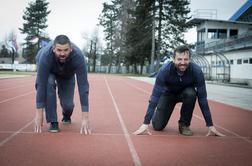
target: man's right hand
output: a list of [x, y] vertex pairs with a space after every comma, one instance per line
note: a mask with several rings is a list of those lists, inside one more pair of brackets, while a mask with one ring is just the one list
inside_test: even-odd
[[148, 126], [150, 126], [146, 124], [142, 124], [139, 128], [139, 129], [134, 132], [133, 134], [138, 135], [144, 134], [147, 133], [148, 135], [152, 135], [151, 134], [148, 129]]
[[81, 125], [80, 134], [90, 135], [91, 133], [90, 125], [89, 118], [89, 113], [87, 112], [82, 112], [82, 120]]
[[37, 109], [35, 119], [35, 127], [34, 132], [36, 133], [40, 133], [43, 131], [41, 129], [43, 125], [43, 109]]

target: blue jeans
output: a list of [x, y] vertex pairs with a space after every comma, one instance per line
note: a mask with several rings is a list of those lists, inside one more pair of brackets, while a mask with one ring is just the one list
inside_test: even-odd
[[191, 121], [193, 112], [195, 106], [196, 98], [196, 92], [194, 88], [190, 87], [189, 88], [185, 88], [181, 93], [177, 94], [173, 94], [171, 93], [162, 95], [159, 100], [157, 107], [157, 110], [156, 110], [152, 120], [152, 124], [154, 129], [158, 131], [159, 131], [163, 130], [166, 126], [174, 109], [175, 105], [179, 102], [182, 102], [182, 106], [180, 111], [180, 115], [179, 124], [186, 126], [190, 126]]
[[46, 98], [46, 105], [45, 109], [46, 115], [46, 120], [48, 123], [51, 122], [58, 122], [57, 113], [57, 104], [56, 87], [58, 87], [58, 94], [60, 101], [61, 106], [62, 108], [62, 112], [63, 116], [71, 116], [73, 111], [74, 105], [73, 101], [74, 97], [75, 82], [75, 78], [74, 74], [70, 79], [65, 79], [57, 78], [54, 74], [50, 74], [48, 80]]

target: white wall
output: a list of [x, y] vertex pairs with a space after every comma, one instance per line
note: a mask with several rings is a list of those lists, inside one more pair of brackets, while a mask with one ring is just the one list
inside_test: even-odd
[[248, 50], [244, 51], [239, 51], [227, 53], [225, 54], [228, 58], [229, 59], [233, 59], [235, 64], [231, 65], [231, 78], [242, 79], [252, 79], [252, 64], [243, 64], [243, 61], [242, 64], [237, 64], [237, 59], [247, 59], [252, 58], [252, 50]]
[[[224, 53], [224, 54], [230, 62], [231, 58], [233, 60], [233, 64], [231, 65], [230, 66], [230, 76], [231, 82], [238, 82], [252, 84], [252, 64], [248, 64], [250, 63], [244, 64], [243, 61], [244, 59], [248, 59], [252, 58], [252, 49], [247, 49], [249, 50], [241, 50], [229, 52]], [[216, 71], [217, 69], [217, 73], [223, 71], [223, 68], [221, 67], [213, 67], [211, 70], [211, 75], [214, 80], [217, 76], [216, 75]], [[211, 55], [207, 55], [204, 57], [208, 60], [209, 64], [213, 63], [210, 61], [214, 61], [216, 65], [216, 56], [213, 54], [209, 54]], [[242, 63], [243, 64], [237, 64], [237, 59], [242, 59]], [[217, 57], [217, 61], [220, 61], [219, 57], [218, 59]], [[212, 60], [211, 58], [212, 55]]]

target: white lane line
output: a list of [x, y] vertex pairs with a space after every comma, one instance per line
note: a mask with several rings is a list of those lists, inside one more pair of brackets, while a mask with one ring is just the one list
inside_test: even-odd
[[113, 94], [112, 94], [110, 86], [108, 84], [107, 80], [104, 75], [104, 79], [110, 95], [113, 102], [114, 107], [121, 125], [122, 131], [123, 129], [124, 136], [127, 142], [129, 149], [131, 153], [132, 158], [134, 162], [135, 166], [141, 166], [141, 162], [139, 157], [137, 153], [135, 148], [131, 139], [128, 131], [121, 115], [118, 107], [114, 98]]
[[[36, 132], [32, 131], [20, 131], [19, 134], [33, 134]], [[15, 131], [0, 131], [0, 134], [11, 134], [15, 133]]]
[[16, 96], [11, 98], [0, 101], [0, 104], [13, 100], [19, 98], [30, 94], [35, 93], [33, 90], [32, 92], [28, 92], [21, 95]]
[[17, 131], [16, 132], [12, 134], [8, 137], [2, 141], [0, 143], [0, 147], [1, 147], [6, 143], [16, 136], [17, 135], [23, 131], [21, 130], [23, 130], [33, 123], [35, 121], [33, 120], [31, 121], [25, 125]]
[[[252, 144], [252, 141], [250, 140], [246, 137], [244, 137], [232, 131], [227, 129], [220, 125], [215, 124], [214, 126], [219, 128], [227, 132], [228, 133], [233, 135], [251, 144]], [[135, 88], [136, 89], [137, 89], [142, 92], [147, 93], [145, 94], [151, 95], [151, 93], [147, 91], [132, 84], [128, 82], [124, 81], [124, 82], [130, 86]], [[204, 119], [199, 116], [195, 114], [193, 114], [194, 117], [200, 120], [205, 121]], [[176, 104], [176, 108], [180, 109], [182, 107], [177, 105]]]
[[136, 86], [135, 85], [125, 81], [122, 82], [124, 82], [130, 86], [136, 89], [149, 95], [151, 95], [151, 93], [150, 92]]

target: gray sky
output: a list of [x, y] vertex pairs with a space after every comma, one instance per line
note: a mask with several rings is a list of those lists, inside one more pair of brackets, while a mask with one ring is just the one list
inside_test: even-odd
[[[51, 3], [49, 5], [49, 9], [51, 12], [48, 17], [48, 27], [46, 31], [52, 39], [59, 34], [65, 34], [69, 36], [72, 41], [82, 48], [84, 46], [85, 40], [82, 36], [90, 37], [92, 33], [94, 33], [98, 19], [97, 19], [102, 10], [102, 3], [110, 0], [46, 0]], [[18, 42], [21, 42], [23, 37], [17, 28], [22, 27], [23, 19], [22, 20], [23, 12], [28, 5], [31, 0], [0, 0], [1, 7], [0, 8], [0, 42], [4, 40], [7, 35], [13, 30], [18, 36]], [[226, 20], [230, 18], [247, 0], [191, 0], [191, 4], [190, 6], [192, 12], [198, 9], [217, 9], [217, 19], [222, 19]], [[191, 29], [186, 35], [186, 39], [190, 42], [196, 42], [196, 33], [195, 29]]]

